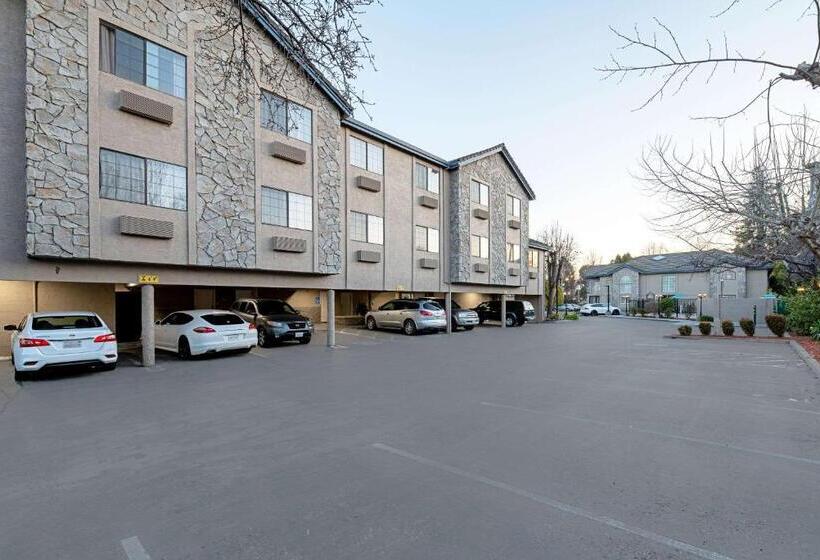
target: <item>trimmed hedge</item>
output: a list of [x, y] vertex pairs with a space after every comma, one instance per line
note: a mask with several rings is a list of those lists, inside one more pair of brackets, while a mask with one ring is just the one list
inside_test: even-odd
[[725, 336], [733, 336], [735, 330], [734, 323], [729, 320], [725, 320], [721, 322], [721, 327], [722, 331]]
[[709, 315], [701, 315], [699, 319], [699, 321], [704, 322], [710, 322], [710, 323], [714, 322], [714, 317]]
[[702, 335], [707, 336], [711, 334], [712, 327], [712, 323], [707, 321], [703, 321], [699, 322], [698, 327]]
[[754, 336], [755, 332], [755, 325], [754, 321], [748, 318], [741, 318], [739, 322], [740, 326], [744, 333], [748, 336]]
[[779, 314], [770, 314], [765, 317], [765, 320], [768, 327], [775, 335], [779, 337], [783, 337], [785, 333], [786, 327], [786, 316]]
[[681, 336], [689, 336], [692, 334], [692, 330], [691, 326], [687, 325], [683, 325], [678, 327], [678, 331]]

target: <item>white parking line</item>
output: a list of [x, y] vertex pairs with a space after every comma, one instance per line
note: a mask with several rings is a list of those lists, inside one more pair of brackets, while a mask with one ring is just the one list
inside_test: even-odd
[[559, 418], [589, 423], [602, 426], [611, 427], [673, 439], [741, 452], [806, 463], [814, 465], [820, 465], [820, 460], [813, 459], [741, 447], [721, 442], [645, 429], [607, 421], [602, 421], [584, 417], [552, 413], [545, 411], [531, 409], [510, 405], [487, 402], [481, 402], [480, 405], [491, 407], [512, 410], [534, 414], [553, 416]]
[[650, 541], [708, 560], [733, 560], [722, 554], [697, 547], [684, 542], [637, 527], [629, 525], [613, 518], [596, 514], [575, 506], [515, 487], [509, 484], [498, 481], [451, 466], [434, 460], [425, 458], [381, 443], [375, 443], [371, 445], [375, 448], [454, 475], [474, 481], [533, 501], [550, 507], [559, 511], [592, 521], [638, 536]]
[[129, 560], [150, 560], [150, 557], [145, 550], [137, 537], [135, 536], [121, 540], [121, 544]]

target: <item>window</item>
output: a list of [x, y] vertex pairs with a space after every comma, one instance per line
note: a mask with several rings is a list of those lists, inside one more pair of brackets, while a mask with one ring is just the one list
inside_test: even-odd
[[350, 238], [355, 241], [365, 242], [369, 243], [383, 245], [383, 219], [380, 217], [352, 211], [350, 215]]
[[521, 200], [511, 195], [507, 195], [506, 200], [507, 210], [507, 214], [520, 219], [521, 213]]
[[186, 60], [185, 56], [123, 30], [102, 23], [100, 30], [100, 70], [183, 99], [186, 95]]
[[736, 280], [736, 273], [737, 272], [729, 270], [731, 271], [727, 271], [723, 272], [722, 277], [723, 280]]
[[489, 206], [489, 186], [474, 180], [471, 180], [471, 198], [472, 202], [485, 206]]
[[439, 253], [439, 233], [438, 229], [421, 226], [416, 226], [416, 249], [432, 253]]
[[481, 258], [485, 259], [489, 258], [489, 238], [487, 237], [476, 235], [471, 235], [471, 256]]
[[507, 262], [516, 262], [520, 260], [520, 244], [507, 243]]
[[355, 137], [350, 137], [350, 164], [357, 167], [379, 174], [383, 174], [383, 149], [379, 146], [364, 141]]
[[184, 167], [109, 150], [100, 149], [100, 197], [127, 202], [133, 202], [184, 211], [187, 207], [187, 169]]
[[262, 223], [305, 230], [312, 230], [312, 220], [313, 210], [312, 197], [262, 186], [261, 199]]
[[307, 143], [312, 143], [312, 111], [305, 107], [294, 102], [286, 100], [272, 93], [263, 90], [261, 96], [261, 126]]
[[621, 276], [619, 283], [619, 289], [620, 293], [625, 294], [631, 294], [633, 289], [633, 278], [630, 276]]
[[440, 186], [439, 175], [439, 171], [416, 162], [415, 167], [415, 178], [414, 183], [415, 187], [427, 190], [435, 194], [439, 193]]
[[528, 252], [528, 267], [531, 268], [537, 269], [539, 265], [539, 260], [538, 251], [530, 249]]
[[675, 275], [664, 275], [662, 278], [662, 293], [666, 294], [670, 294], [676, 292], [677, 288], [676, 277]]

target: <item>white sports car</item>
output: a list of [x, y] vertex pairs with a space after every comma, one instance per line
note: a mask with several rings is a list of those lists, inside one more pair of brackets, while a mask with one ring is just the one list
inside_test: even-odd
[[4, 330], [11, 331], [12, 361], [15, 372], [15, 380], [20, 381], [28, 374], [50, 369], [71, 366], [107, 369], [115, 369], [118, 357], [116, 337], [100, 317], [92, 312], [80, 311], [76, 312], [41, 312], [29, 314], [17, 325], [5, 325]]
[[618, 307], [601, 303], [588, 303], [581, 307], [580, 310], [581, 315], [590, 316], [606, 315], [607, 314], [615, 316], [621, 315], [621, 311]]
[[257, 345], [258, 338], [255, 324], [247, 322], [235, 313], [219, 310], [190, 310], [173, 312], [155, 324], [155, 344], [157, 348], [176, 353], [182, 360], [198, 355], [234, 350], [247, 352]]

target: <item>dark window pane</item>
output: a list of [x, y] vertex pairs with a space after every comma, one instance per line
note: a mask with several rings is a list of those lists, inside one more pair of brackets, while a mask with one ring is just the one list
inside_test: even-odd
[[101, 166], [100, 171], [100, 197], [130, 202], [145, 203], [145, 161], [141, 158], [107, 150], [101, 150], [100, 155]]
[[286, 104], [285, 100], [271, 93], [263, 91], [261, 99], [261, 127], [269, 129], [283, 134], [287, 134], [287, 121], [286, 117], [287, 113]]
[[150, 87], [178, 97], [185, 97], [185, 57], [175, 52], [151, 42], [145, 41], [146, 86]]
[[145, 84], [145, 41], [139, 37], [125, 31], [118, 29], [116, 31], [116, 46], [115, 50], [116, 56], [116, 63], [115, 74], [121, 77], [141, 84]]
[[231, 325], [237, 325], [245, 322], [238, 316], [231, 313], [222, 313], [218, 314], [208, 314], [201, 317], [210, 324], [218, 326]]
[[102, 324], [96, 316], [90, 315], [55, 315], [51, 316], [38, 317], [33, 320], [32, 326], [32, 330], [51, 330], [74, 329], [84, 329], [101, 328]]

